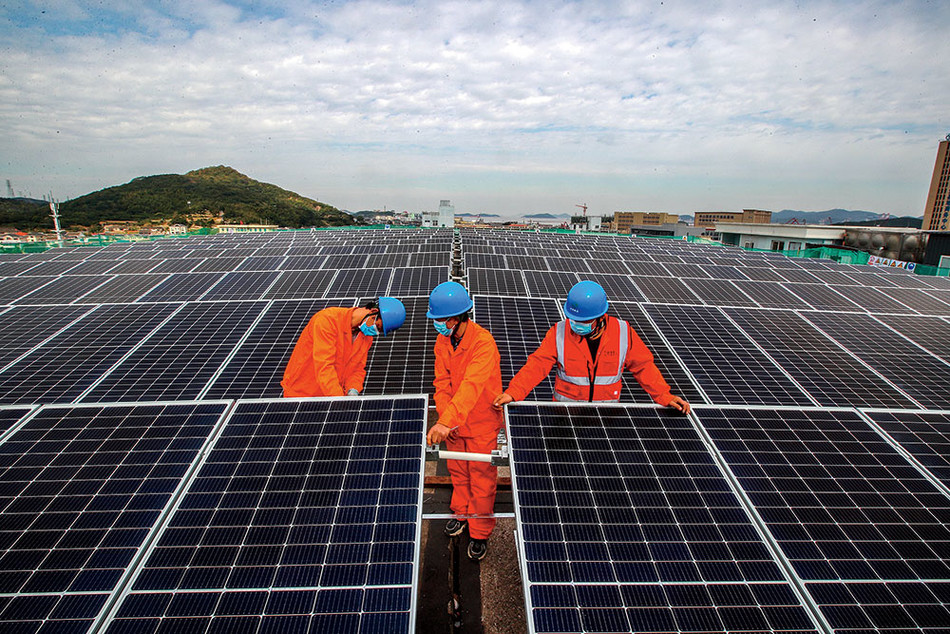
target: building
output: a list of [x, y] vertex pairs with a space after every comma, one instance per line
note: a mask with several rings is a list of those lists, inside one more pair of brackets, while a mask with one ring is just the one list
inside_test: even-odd
[[455, 208], [451, 204], [450, 200], [441, 200], [438, 212], [422, 212], [422, 227], [454, 227], [454, 218]]
[[805, 249], [806, 245], [841, 245], [845, 236], [846, 226], [811, 225], [764, 224], [756, 222], [743, 223], [733, 222], [716, 222], [715, 229], [721, 236], [722, 244], [745, 248], [778, 251]]
[[624, 234], [631, 233], [630, 229], [635, 226], [640, 227], [668, 225], [676, 224], [679, 219], [677, 215], [660, 212], [615, 212], [614, 217], [617, 233]]
[[221, 233], [256, 233], [279, 230], [279, 225], [259, 224], [221, 224], [215, 226]]
[[933, 174], [923, 218], [922, 231], [950, 231], [950, 133], [945, 139], [939, 143]]
[[740, 212], [695, 212], [694, 217], [694, 225], [713, 229], [717, 223], [727, 222], [734, 223], [745, 223], [768, 224], [771, 222], [771, 211], [758, 210], [752, 209], [745, 209]]

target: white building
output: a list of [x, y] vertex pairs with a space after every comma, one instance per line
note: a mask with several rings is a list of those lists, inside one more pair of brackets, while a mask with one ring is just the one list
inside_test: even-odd
[[846, 227], [826, 225], [800, 225], [748, 223], [716, 222], [716, 232], [720, 234], [723, 244], [756, 249], [779, 251], [804, 249], [806, 244], [840, 245], [844, 239]]
[[438, 212], [422, 212], [422, 227], [454, 227], [454, 217], [455, 209], [449, 200], [441, 200]]

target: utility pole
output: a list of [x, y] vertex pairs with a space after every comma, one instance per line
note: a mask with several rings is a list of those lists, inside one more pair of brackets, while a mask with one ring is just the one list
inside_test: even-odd
[[59, 246], [63, 246], [63, 240], [59, 214], [59, 205], [58, 201], [55, 201], [51, 192], [50, 192], [48, 200], [51, 212], [50, 216], [54, 219], [54, 226]]

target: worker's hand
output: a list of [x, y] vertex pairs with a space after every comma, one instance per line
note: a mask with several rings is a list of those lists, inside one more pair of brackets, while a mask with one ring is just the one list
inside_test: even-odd
[[492, 407], [497, 410], [502, 410], [505, 405], [514, 401], [515, 400], [511, 395], [506, 392], [504, 392], [495, 398], [493, 402]]
[[427, 436], [427, 444], [432, 445], [441, 443], [454, 431], [439, 422], [434, 425], [429, 430]]
[[689, 403], [685, 400], [677, 396], [673, 396], [671, 402], [666, 406], [675, 409], [685, 414], [689, 414], [691, 407]]
[[347, 391], [346, 395], [349, 396], [359, 396], [359, 392], [355, 388], [351, 388]]

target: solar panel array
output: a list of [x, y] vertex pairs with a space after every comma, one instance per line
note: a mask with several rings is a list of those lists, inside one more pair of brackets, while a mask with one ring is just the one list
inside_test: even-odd
[[[568, 288], [586, 278], [605, 286], [613, 314], [632, 323], [674, 390], [698, 407], [688, 419], [657, 408], [629, 376], [617, 405], [521, 404], [508, 409], [519, 548], [530, 631], [935, 631], [950, 622], [949, 513], [950, 283], [945, 279], [698, 244], [609, 236], [442, 229], [235, 234], [0, 256], [0, 623], [20, 631], [411, 631], [418, 575], [422, 437], [432, 380], [434, 332], [424, 314], [431, 287], [457, 273], [474, 295], [474, 318], [493, 333], [501, 351], [505, 385], [559, 318]], [[299, 334], [313, 313], [327, 306], [354, 306], [380, 294], [397, 296], [407, 305], [407, 325], [371, 348], [364, 399], [280, 400], [280, 377]], [[548, 402], [554, 389], [550, 376], [528, 398]]]

